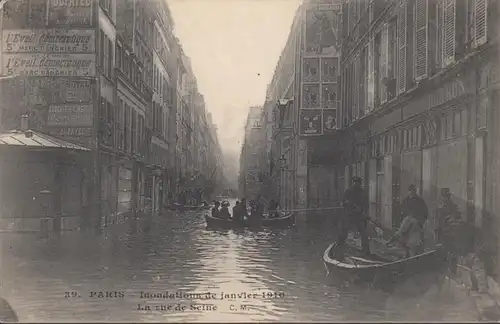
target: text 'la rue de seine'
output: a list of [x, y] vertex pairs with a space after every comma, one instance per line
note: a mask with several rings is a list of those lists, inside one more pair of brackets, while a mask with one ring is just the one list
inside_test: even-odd
[[[267, 291], [263, 292], [249, 292], [233, 293], [225, 292], [215, 293], [211, 292], [197, 293], [171, 292], [165, 292], [158, 293], [148, 292], [140, 292], [140, 299], [145, 299], [147, 303], [137, 305], [137, 310], [142, 311], [218, 311], [218, 305], [197, 303], [194, 301], [248, 301], [260, 299], [262, 300], [277, 299], [284, 299], [284, 293]], [[192, 301], [190, 305], [185, 305], [178, 302], [171, 304], [151, 304], [150, 301], [157, 301], [159, 300], [184, 300]], [[231, 305], [230, 310], [235, 311], [234, 305]]]

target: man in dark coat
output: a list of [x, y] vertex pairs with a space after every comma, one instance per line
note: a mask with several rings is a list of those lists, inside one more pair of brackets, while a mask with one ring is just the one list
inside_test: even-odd
[[211, 211], [211, 216], [214, 217], [219, 217], [219, 210], [220, 202], [216, 201], [215, 200], [214, 206]]
[[344, 246], [349, 232], [354, 226], [360, 234], [363, 252], [369, 257], [370, 253], [369, 241], [367, 227], [367, 218], [366, 214], [368, 210], [368, 199], [361, 185], [362, 179], [359, 177], [352, 177], [353, 186], [345, 191], [343, 204], [345, 213], [340, 220], [339, 229], [340, 233], [337, 242], [339, 246], [339, 259], [343, 259]]
[[428, 218], [428, 208], [423, 198], [417, 195], [417, 187], [413, 184], [410, 184], [408, 188], [408, 196], [403, 200], [402, 207], [403, 218], [409, 215], [413, 216], [418, 222], [421, 228], [421, 237], [422, 243], [424, 240], [424, 225]]
[[418, 220], [421, 228], [427, 220], [428, 216], [428, 208], [423, 198], [419, 197], [417, 193], [417, 189], [415, 185], [411, 184], [408, 188], [408, 195], [403, 201], [402, 205], [402, 209], [403, 215], [407, 215], [411, 214]]
[[436, 229], [437, 241], [442, 244], [447, 254], [448, 265], [450, 271], [455, 272], [458, 258], [463, 249], [460, 245], [466, 238], [460, 230], [464, 227], [462, 225], [461, 214], [457, 206], [451, 199], [452, 196], [448, 188], [443, 188], [441, 191], [442, 203], [438, 210], [437, 215], [438, 224]]

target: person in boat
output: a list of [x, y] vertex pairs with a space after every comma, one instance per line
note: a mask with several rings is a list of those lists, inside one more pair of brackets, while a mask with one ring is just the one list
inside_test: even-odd
[[277, 202], [273, 199], [272, 198], [268, 206], [269, 219], [270, 218], [277, 218], [279, 217], [279, 213], [278, 211], [279, 207], [279, 203]]
[[242, 204], [238, 201], [236, 201], [235, 205], [232, 210], [232, 217], [234, 221], [241, 221], [241, 208], [240, 204]]
[[442, 205], [438, 208], [437, 217], [437, 221], [436, 234], [438, 243], [442, 244], [446, 253], [449, 269], [450, 271], [455, 272], [460, 248], [457, 244], [465, 238], [460, 235], [459, 231], [462, 224], [461, 214], [456, 204], [451, 200], [452, 196], [449, 188], [443, 188], [441, 191]]
[[406, 258], [411, 257], [421, 253], [422, 245], [421, 226], [417, 218], [410, 211], [405, 217], [402, 222], [399, 228], [396, 232], [394, 236], [387, 242], [387, 246], [391, 245], [395, 241], [399, 242], [406, 251]]
[[214, 201], [214, 206], [211, 211], [211, 216], [214, 217], [218, 218], [219, 216], [220, 211], [219, 210], [220, 202], [216, 201]]
[[413, 184], [410, 184], [408, 188], [408, 196], [404, 200], [402, 204], [402, 208], [403, 218], [407, 215], [413, 215], [418, 222], [421, 228], [421, 238], [423, 242], [424, 236], [424, 230], [423, 232], [424, 225], [428, 218], [428, 208], [423, 198], [417, 195], [417, 187]]
[[353, 186], [345, 191], [343, 205], [345, 213], [340, 219], [339, 224], [339, 234], [337, 242], [339, 249], [338, 255], [339, 259], [343, 258], [345, 242], [350, 230], [354, 227], [357, 229], [361, 237], [362, 249], [365, 255], [369, 256], [371, 255], [370, 251], [367, 227], [367, 218], [366, 214], [368, 210], [368, 199], [366, 194], [361, 185], [362, 181], [360, 177], [355, 176], [352, 179]]
[[219, 218], [224, 219], [231, 219], [231, 215], [229, 211], [230, 203], [226, 201], [222, 203], [222, 205], [221, 209], [219, 213]]
[[248, 218], [247, 205], [246, 198], [242, 198], [240, 205], [241, 216], [242, 220], [244, 220]]

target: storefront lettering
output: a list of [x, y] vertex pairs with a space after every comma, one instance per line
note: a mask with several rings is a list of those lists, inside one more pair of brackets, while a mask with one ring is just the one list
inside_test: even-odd
[[91, 126], [93, 123], [92, 117], [93, 115], [92, 109], [92, 105], [53, 105], [49, 107], [47, 123], [48, 126], [72, 126], [76, 127]]
[[449, 101], [458, 98], [466, 93], [464, 82], [461, 80], [455, 80], [452, 82], [446, 84], [441, 88], [432, 93], [430, 97], [430, 109], [441, 105]]
[[3, 35], [3, 49], [5, 52], [12, 53], [16, 52], [25, 53], [47, 52], [48, 53], [90, 53], [95, 52], [95, 34], [93, 30], [66, 30], [50, 29], [48, 30], [4, 30]]
[[50, 2], [51, 6], [56, 7], [90, 7], [92, 4], [92, 0], [51, 0]]
[[63, 55], [23, 54], [3, 54], [3, 62], [4, 72], [8, 75], [50, 76], [95, 76], [95, 57], [91, 54], [69, 54]]

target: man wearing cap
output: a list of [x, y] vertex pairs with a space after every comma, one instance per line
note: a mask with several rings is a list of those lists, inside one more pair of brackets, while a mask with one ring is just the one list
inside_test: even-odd
[[363, 252], [367, 255], [370, 255], [369, 240], [367, 230], [367, 222], [366, 213], [368, 209], [368, 199], [361, 185], [362, 179], [356, 176], [352, 178], [353, 186], [345, 191], [343, 204], [345, 213], [340, 220], [339, 229], [340, 231], [337, 243], [340, 251], [339, 258], [343, 258], [343, 250], [349, 231], [352, 227], [356, 227], [360, 234]]
[[451, 271], [454, 273], [458, 256], [462, 247], [458, 245], [466, 238], [460, 233], [461, 225], [461, 214], [456, 204], [451, 200], [452, 196], [449, 188], [442, 188], [441, 193], [442, 203], [438, 210], [437, 217], [438, 222], [436, 230], [437, 238], [439, 243], [442, 243], [447, 255], [448, 265]]
[[402, 206], [403, 217], [404, 216], [411, 214], [419, 221], [420, 226], [423, 226], [428, 217], [428, 208], [423, 198], [419, 197], [417, 193], [417, 189], [414, 184], [410, 184], [408, 188], [408, 196], [404, 200]]

